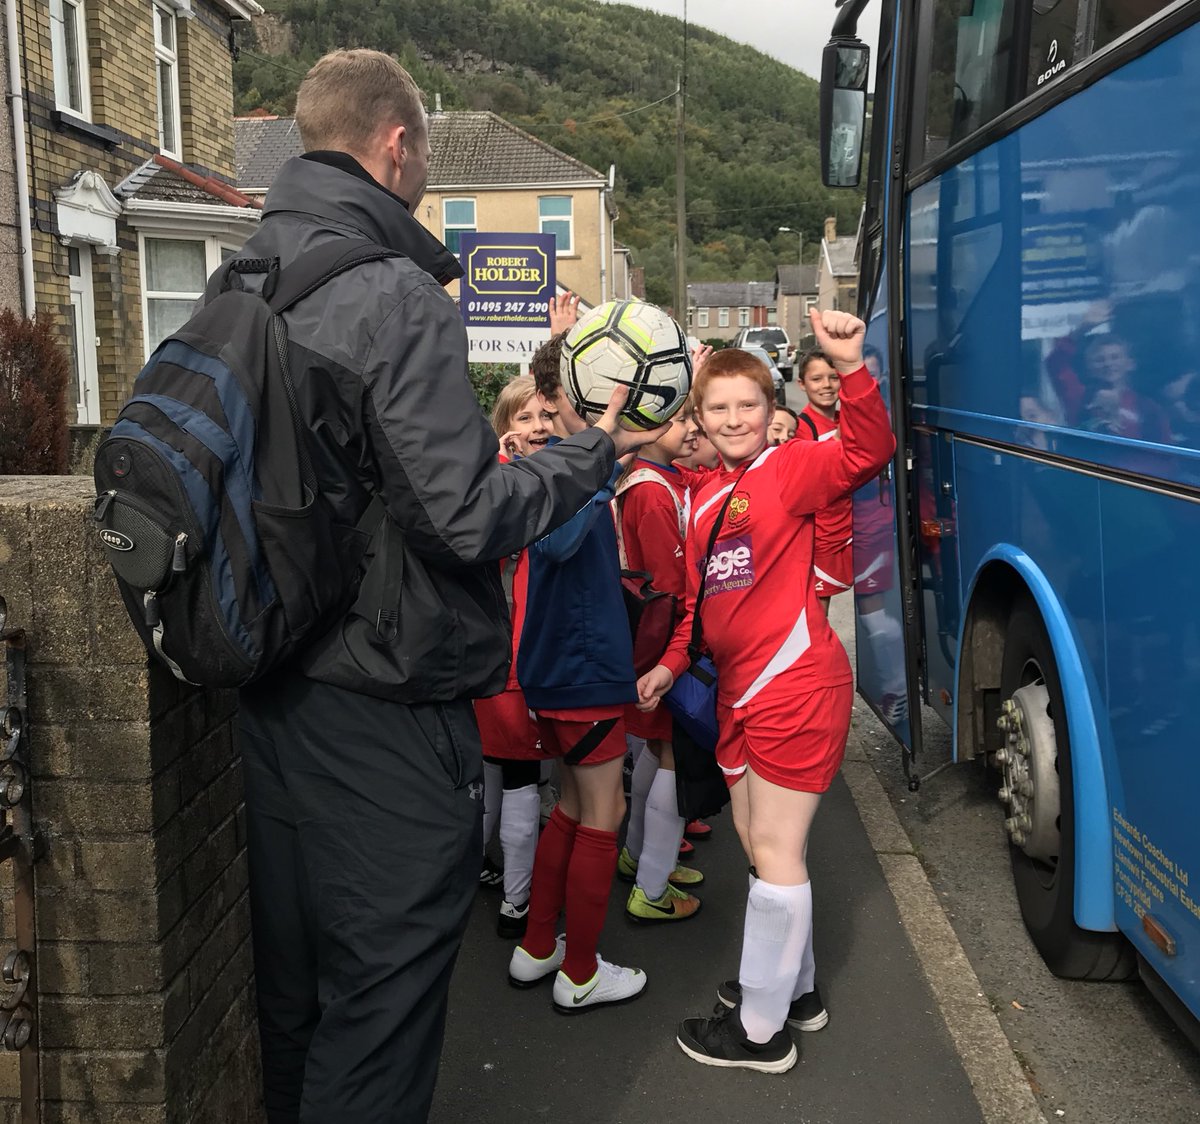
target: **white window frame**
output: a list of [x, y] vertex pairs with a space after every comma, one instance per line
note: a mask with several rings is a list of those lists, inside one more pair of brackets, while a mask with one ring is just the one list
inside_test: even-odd
[[[58, 110], [90, 122], [92, 114], [90, 94], [90, 68], [88, 62], [88, 44], [85, 0], [50, 0], [51, 43], [55, 102]], [[66, 44], [67, 20], [72, 22], [77, 50], [80, 104], [76, 106], [72, 104], [66, 58]]]
[[697, 326], [701, 328], [709, 328], [710, 311], [708, 307], [703, 307], [698, 309]]
[[95, 320], [93, 266], [91, 248], [86, 245], [69, 246], [68, 253], [77, 252], [79, 261], [79, 275], [69, 274], [70, 303], [73, 309], [75, 334], [74, 345], [78, 368], [76, 372], [78, 388], [75, 424], [93, 426], [100, 425], [100, 402], [97, 353], [98, 341]]
[[[446, 242], [448, 232], [455, 231], [470, 233], [475, 233], [478, 229], [477, 201], [475, 197], [449, 197], [443, 200], [442, 208], [443, 220], [443, 242]], [[445, 219], [450, 205], [455, 203], [470, 203], [472, 211], [472, 220], [470, 224], [452, 223]]]
[[[155, 84], [159, 141], [160, 150], [166, 155], [182, 160], [183, 143], [180, 98], [180, 72], [177, 9], [170, 5], [156, 1], [152, 4], [155, 66]], [[171, 123], [174, 132], [175, 148], [168, 148], [161, 93], [162, 79], [161, 74], [164, 67], [170, 67], [173, 108], [173, 119]], [[164, 16], [169, 18], [173, 33], [174, 44], [169, 48], [162, 40], [160, 19]]]
[[768, 306], [766, 313], [766, 320], [767, 326], [778, 326], [778, 311], [776, 306]]
[[169, 233], [165, 230], [139, 234], [139, 269], [144, 357], [148, 358], [160, 341], [151, 341], [149, 337], [149, 304], [153, 299], [172, 300], [198, 300], [202, 293], [155, 290], [149, 290], [147, 284], [147, 242], [152, 240], [196, 242], [205, 245], [205, 275], [206, 281], [220, 265], [226, 252], [236, 254], [240, 248], [218, 235], [195, 235]]
[[[556, 243], [556, 257], [562, 257], [575, 256], [574, 225], [574, 196], [569, 194], [555, 194], [538, 196], [538, 228], [540, 233], [546, 233], [545, 224], [549, 222], [561, 222], [566, 221], [568, 228], [568, 244], [566, 248]], [[551, 199], [566, 199], [571, 205], [567, 216], [557, 215], [542, 215], [542, 201]]]
[[730, 321], [730, 311], [729, 307], [718, 307], [718, 328], [728, 328]]
[[750, 308], [742, 305], [738, 310], [738, 327], [750, 327]]
[[810, 311], [818, 304], [819, 299], [818, 297], [806, 296], [804, 299], [804, 315], [807, 316]]

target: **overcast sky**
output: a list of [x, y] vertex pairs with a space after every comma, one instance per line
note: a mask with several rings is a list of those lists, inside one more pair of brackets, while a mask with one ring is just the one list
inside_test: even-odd
[[[750, 45], [819, 79], [821, 52], [831, 33], [836, 11], [832, 0], [687, 0], [688, 21]], [[683, 18], [684, 0], [608, 0]], [[880, 0], [875, 0], [866, 10], [860, 20], [859, 36], [871, 46], [874, 63]]]

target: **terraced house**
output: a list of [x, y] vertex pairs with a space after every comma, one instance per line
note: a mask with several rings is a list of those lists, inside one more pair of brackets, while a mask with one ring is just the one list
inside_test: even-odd
[[183, 322], [214, 267], [240, 247], [258, 223], [259, 204], [234, 189], [232, 61], [236, 25], [263, 11], [250, 0], [5, 0], [17, 14], [18, 35], [8, 43], [10, 73], [19, 72], [20, 91], [12, 100], [23, 303], [26, 314], [52, 318], [73, 361], [66, 418], [84, 440], [94, 428], [111, 424], [153, 346]]

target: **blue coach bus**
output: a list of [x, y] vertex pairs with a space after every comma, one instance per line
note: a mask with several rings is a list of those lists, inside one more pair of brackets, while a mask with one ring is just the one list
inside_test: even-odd
[[828, 185], [858, 185], [868, 89], [866, 47], [855, 37], [859, 17], [880, 18], [880, 37], [872, 109], [858, 299], [900, 442], [892, 467], [855, 497], [855, 558], [860, 690], [905, 747], [908, 766], [920, 756], [922, 703], [951, 724], [956, 761], [977, 759], [994, 771], [1023, 919], [1046, 964], [1059, 976], [1098, 980], [1139, 974], [1194, 1036], [1200, 1006], [1200, 262], [1200, 2], [1190, 0], [842, 0], [822, 64], [822, 140]]

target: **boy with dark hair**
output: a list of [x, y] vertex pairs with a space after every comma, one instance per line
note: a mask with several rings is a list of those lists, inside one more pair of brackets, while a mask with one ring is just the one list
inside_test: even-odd
[[[826, 613], [833, 596], [852, 588], [854, 576], [852, 551], [853, 531], [853, 501], [849, 494], [835, 500], [816, 514], [815, 525], [814, 568], [817, 594]], [[808, 398], [808, 403], [800, 413], [799, 440], [820, 442], [840, 439], [839, 419], [840, 375], [822, 351], [814, 349], [804, 355], [798, 368], [800, 382]]]

